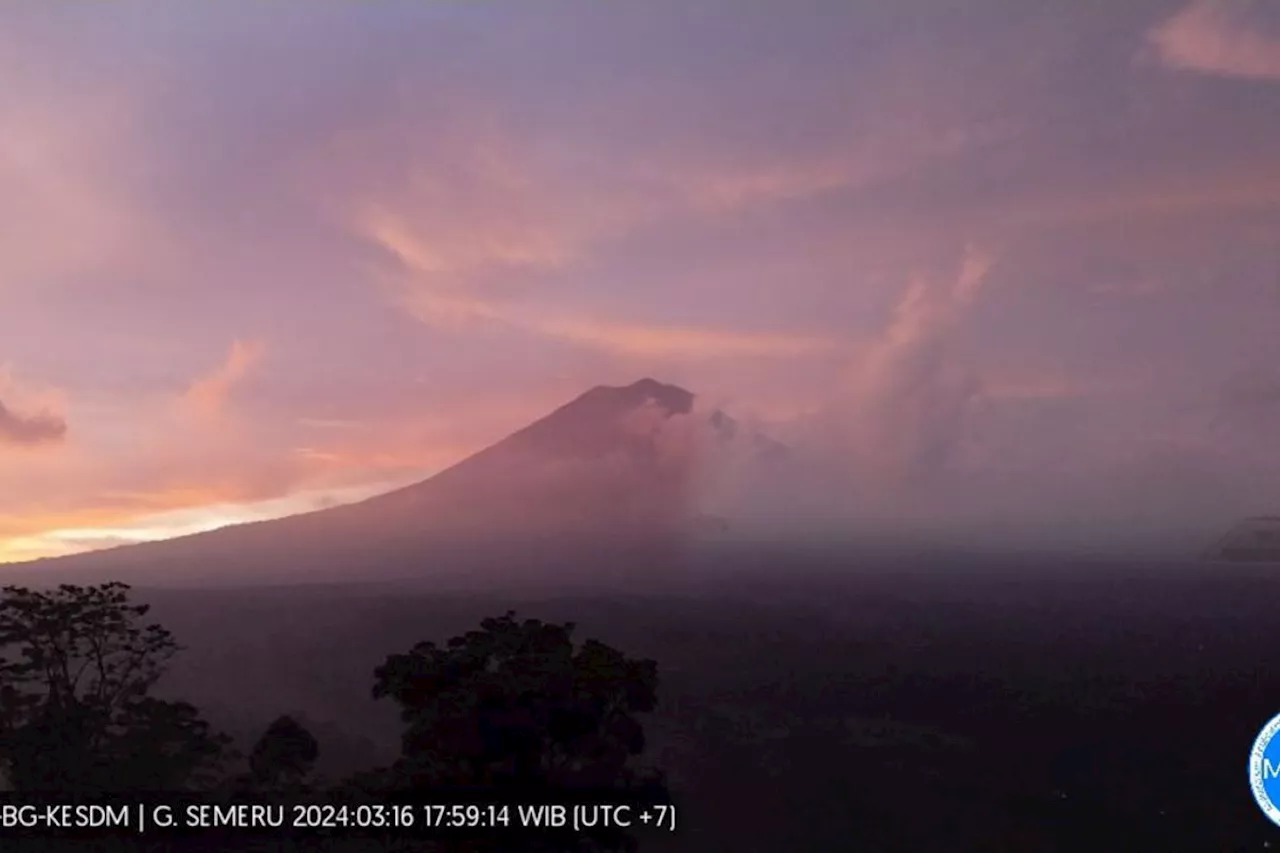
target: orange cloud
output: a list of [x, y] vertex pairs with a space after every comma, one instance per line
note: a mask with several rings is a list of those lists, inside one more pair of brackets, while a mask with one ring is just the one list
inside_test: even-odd
[[709, 169], [691, 174], [682, 174], [675, 188], [695, 209], [715, 213], [743, 210], [752, 206], [803, 199], [854, 186], [882, 170], [861, 168], [850, 158], [834, 158], [814, 163], [802, 161], [782, 162], [732, 169]]
[[665, 358], [713, 359], [763, 357], [783, 358], [806, 356], [838, 348], [839, 343], [821, 337], [796, 334], [726, 330], [701, 327], [627, 324], [604, 319], [540, 312], [525, 306], [510, 306], [477, 297], [443, 295], [426, 290], [409, 292], [405, 301], [412, 315], [428, 324], [459, 324], [485, 321], [544, 337], [619, 355]]
[[[360, 500], [403, 484], [392, 481], [361, 484], [353, 487], [296, 491], [279, 498], [250, 501], [229, 500], [214, 493], [191, 490], [130, 496], [148, 509], [90, 509], [38, 515], [0, 516], [0, 563], [17, 562], [193, 534], [236, 524], [268, 520], [337, 504]], [[166, 498], [174, 501], [173, 506], [164, 507]]]
[[427, 325], [455, 327], [486, 323], [621, 355], [657, 357], [723, 358], [804, 356], [833, 348], [832, 341], [802, 335], [713, 329], [685, 326], [637, 325], [543, 309], [523, 301], [499, 298], [469, 287], [468, 274], [485, 269], [486, 264], [517, 266], [533, 269], [556, 269], [570, 262], [572, 255], [567, 249], [556, 250], [552, 243], [503, 244], [492, 241], [473, 241], [472, 252], [456, 247], [442, 252], [416, 238], [412, 230], [383, 218], [380, 228], [369, 232], [373, 239], [401, 262], [409, 275], [392, 278], [392, 286], [399, 290], [401, 304], [414, 317]]
[[375, 211], [364, 219], [363, 229], [373, 242], [394, 256], [407, 268], [419, 274], [434, 275], [466, 275], [490, 267], [558, 268], [565, 265], [574, 255], [574, 250], [568, 241], [557, 236], [552, 230], [527, 223], [488, 222], [479, 231], [464, 227], [449, 229], [431, 228], [433, 237], [429, 242], [400, 218], [383, 211]]
[[390, 276], [391, 286], [399, 291], [401, 304], [413, 316], [427, 325], [453, 327], [486, 323], [621, 355], [672, 358], [798, 357], [829, 350], [836, 345], [829, 340], [796, 334], [726, 330], [661, 324], [645, 325], [631, 324], [537, 308], [528, 302], [496, 297], [470, 285], [469, 275], [485, 270], [488, 265], [518, 266], [530, 269], [557, 269], [569, 263], [574, 256], [565, 244], [557, 248], [554, 241], [505, 244], [496, 240], [471, 239], [470, 248], [464, 239], [460, 245], [444, 249], [422, 241], [408, 225], [384, 214], [367, 233], [371, 239], [398, 260], [406, 274]]
[[1210, 0], [1196, 0], [1152, 31], [1149, 38], [1164, 62], [1173, 67], [1209, 74], [1231, 77], [1280, 80], [1280, 33], [1265, 33], [1247, 14], [1248, 8], [1245, 4]]
[[824, 338], [794, 334], [724, 330], [694, 327], [622, 324], [606, 321], [567, 317], [525, 320], [520, 325], [550, 337], [619, 354], [663, 358], [691, 358], [799, 357], [838, 348], [838, 343]]
[[[153, 465], [127, 474], [146, 481], [135, 488], [120, 487], [123, 477], [119, 470], [96, 471], [79, 468], [68, 473], [81, 487], [72, 495], [56, 495], [45, 501], [20, 500], [7, 502], [12, 509], [0, 513], [0, 563], [63, 555], [113, 545], [179, 536], [223, 526], [303, 512], [337, 502], [356, 500], [420, 479], [477, 449], [470, 445], [413, 446], [400, 435], [383, 431], [364, 436], [367, 445], [353, 442], [328, 448], [300, 448], [266, 473], [243, 470], [258, 461], [231, 448], [212, 448], [221, 472], [191, 463], [202, 455], [197, 450], [161, 461], [177, 473]], [[104, 487], [90, 488], [85, 478], [105, 478]]]
[[176, 509], [214, 505], [221, 501], [221, 497], [209, 491], [188, 490], [184, 492], [167, 493], [162, 491], [151, 494], [136, 493], [98, 496], [101, 505], [50, 509], [33, 509], [21, 512], [0, 513], [0, 563], [16, 562], [73, 553], [89, 549], [70, 540], [98, 538], [128, 538], [119, 536], [117, 532], [142, 523], [149, 517]]
[[121, 512], [119, 508], [105, 508], [99, 507], [73, 510], [47, 511], [43, 512], [0, 513], [0, 543], [10, 539], [28, 537], [49, 530], [65, 527], [91, 526], [113, 523], [128, 515]]
[[232, 345], [224, 362], [210, 374], [194, 382], [184, 394], [183, 401], [202, 413], [216, 413], [222, 409], [232, 389], [242, 380], [261, 357], [264, 349], [261, 343], [236, 340]]

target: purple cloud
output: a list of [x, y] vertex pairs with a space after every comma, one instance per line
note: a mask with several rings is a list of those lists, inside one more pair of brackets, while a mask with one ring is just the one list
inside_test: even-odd
[[62, 417], [46, 412], [39, 412], [29, 415], [24, 415], [11, 410], [0, 400], [0, 444], [7, 444], [13, 446], [34, 446], [61, 442], [65, 438], [67, 431], [66, 421]]

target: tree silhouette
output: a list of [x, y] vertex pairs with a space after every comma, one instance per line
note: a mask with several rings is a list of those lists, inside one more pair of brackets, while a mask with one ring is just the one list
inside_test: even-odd
[[[530, 618], [520, 623], [510, 611], [502, 617], [482, 620], [481, 629], [450, 640], [444, 647], [422, 642], [406, 654], [392, 655], [375, 673], [374, 698], [389, 697], [400, 705], [405, 725], [401, 758], [382, 778], [382, 784], [404, 791], [450, 788], [496, 797], [617, 793], [660, 797], [664, 790], [660, 776], [637, 765], [646, 745], [642, 726], [635, 715], [655, 709], [658, 667], [654, 661], [633, 659], [597, 640], [573, 643], [574, 624], [557, 625]], [[630, 848], [630, 839], [601, 835], [592, 839], [597, 849]], [[579, 838], [572, 849], [586, 849]]]
[[227, 739], [212, 732], [193, 706], [151, 698], [148, 693], [179, 648], [171, 634], [159, 624], [143, 624], [149, 606], [129, 604], [129, 586], [115, 582], [86, 587], [65, 585], [46, 592], [13, 586], [3, 588], [0, 600], [0, 762], [16, 789], [68, 792], [103, 790], [181, 788], [201, 785], [226, 754]]
[[319, 755], [319, 745], [314, 736], [291, 716], [284, 715], [272, 722], [258, 741], [250, 754], [250, 779], [255, 788], [264, 789], [297, 791], [303, 789]]

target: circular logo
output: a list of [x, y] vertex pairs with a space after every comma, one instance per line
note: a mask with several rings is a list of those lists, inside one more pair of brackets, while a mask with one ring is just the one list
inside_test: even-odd
[[1260, 732], [1254, 742], [1250, 757], [1249, 768], [1250, 785], [1256, 802], [1269, 819], [1280, 826], [1280, 714], [1268, 722]]

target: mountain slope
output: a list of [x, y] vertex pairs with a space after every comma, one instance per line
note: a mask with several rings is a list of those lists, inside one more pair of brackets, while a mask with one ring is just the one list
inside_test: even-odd
[[696, 526], [698, 495], [708, 453], [747, 442], [750, 452], [775, 457], [786, 452], [780, 445], [744, 431], [724, 413], [696, 416], [693, 393], [646, 378], [625, 387], [596, 387], [506, 438], [422, 482], [357, 503], [276, 520], [234, 526], [186, 537], [25, 564], [4, 574], [21, 582], [51, 581], [86, 582], [113, 578], [140, 585], [221, 585], [432, 577], [469, 578], [479, 583], [561, 570], [572, 563], [587, 572], [586, 564], [660, 563], [674, 554]]
[[653, 532], [656, 525], [675, 524], [683, 511], [691, 460], [663, 441], [676, 433], [670, 420], [692, 413], [694, 396], [683, 389], [646, 379], [625, 387], [597, 387], [490, 447], [423, 482], [362, 502], [343, 516], [402, 532], [428, 530], [437, 535], [471, 534], [486, 531], [544, 536], [554, 533], [614, 533], [639, 525]]

